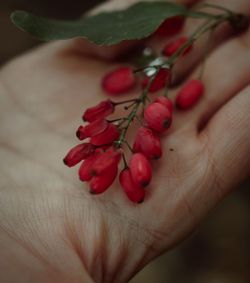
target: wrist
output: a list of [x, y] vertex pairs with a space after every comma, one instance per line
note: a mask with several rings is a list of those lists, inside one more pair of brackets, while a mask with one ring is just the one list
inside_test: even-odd
[[[82, 212], [79, 216], [78, 220], [73, 216], [74, 219], [69, 219], [68, 225], [72, 227], [72, 223], [78, 223], [73, 229], [74, 233], [71, 234], [71, 241], [75, 251], [81, 259], [82, 263], [90, 276], [96, 282], [107, 283], [116, 282], [118, 283], [127, 282], [149, 262], [151, 258], [155, 255], [149, 247], [153, 245], [152, 235], [148, 234], [138, 225], [136, 221], [130, 221], [128, 215], [122, 215], [118, 212], [111, 211], [111, 207], [107, 208], [99, 202], [92, 204], [92, 200], [85, 205], [82, 205]], [[84, 214], [84, 219], [82, 218]]]

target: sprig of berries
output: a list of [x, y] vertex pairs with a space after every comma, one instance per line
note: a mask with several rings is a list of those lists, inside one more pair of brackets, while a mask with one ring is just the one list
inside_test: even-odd
[[[83, 142], [71, 149], [64, 159], [64, 163], [70, 167], [82, 162], [79, 171], [79, 177], [81, 181], [88, 182], [91, 194], [100, 194], [104, 192], [112, 185], [118, 174], [119, 163], [123, 159], [124, 167], [119, 174], [119, 180], [124, 192], [133, 203], [140, 203], [144, 200], [146, 192], [145, 188], [150, 184], [152, 177], [152, 170], [151, 161], [162, 157], [163, 151], [161, 143], [161, 137], [171, 126], [173, 118], [174, 108], [173, 102], [167, 96], [167, 91], [153, 100], [149, 97], [151, 93], [157, 93], [164, 89], [168, 90], [173, 74], [173, 68], [178, 58], [188, 55], [192, 50], [194, 42], [200, 38], [204, 33], [214, 30], [217, 26], [226, 21], [240, 25], [237, 21], [242, 21], [242, 17], [230, 11], [226, 11], [217, 16], [212, 16], [204, 23], [189, 37], [180, 37], [166, 45], [161, 52], [165, 59], [158, 64], [150, 64], [136, 70], [129, 66], [123, 66], [105, 75], [102, 81], [102, 88], [108, 95], [115, 96], [126, 93], [134, 89], [140, 77], [142, 92], [139, 97], [127, 101], [115, 102], [109, 99], [102, 101], [97, 105], [86, 110], [83, 115], [83, 119], [87, 124], [79, 127], [75, 135]], [[179, 110], [187, 110], [193, 108], [204, 95], [205, 88], [201, 78], [188, 81], [178, 93], [175, 102], [175, 107]], [[175, 17], [166, 20], [156, 32], [156, 36], [170, 36], [175, 35], [181, 31], [184, 23], [184, 17]], [[139, 121], [140, 126], [137, 130], [132, 147], [127, 139], [128, 130], [135, 119]], [[107, 118], [115, 112], [120, 105], [130, 112], [124, 117], [112, 120]], [[130, 162], [126, 159], [124, 146], [128, 147], [131, 153]]]

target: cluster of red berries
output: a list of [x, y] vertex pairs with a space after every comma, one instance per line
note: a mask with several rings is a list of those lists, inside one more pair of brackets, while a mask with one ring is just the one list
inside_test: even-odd
[[[138, 99], [134, 99], [132, 106], [135, 106], [127, 117], [122, 119], [122, 123], [111, 122], [106, 118], [115, 112], [117, 106], [121, 104], [108, 100], [102, 101], [97, 105], [86, 110], [83, 115], [83, 119], [87, 124], [79, 127], [76, 134], [80, 141], [87, 141], [72, 148], [64, 159], [64, 163], [70, 167], [82, 162], [79, 171], [79, 179], [84, 182], [89, 182], [90, 188], [90, 192], [94, 194], [99, 194], [105, 191], [112, 185], [118, 174], [119, 163], [123, 156], [124, 164], [124, 169], [120, 172], [119, 177], [120, 183], [128, 198], [133, 202], [140, 203], [144, 200], [145, 194], [145, 187], [149, 185], [152, 177], [152, 173], [151, 160], [161, 158], [162, 154], [162, 149], [160, 135], [167, 131], [171, 126], [174, 107], [170, 99], [165, 96], [160, 96], [155, 99], [146, 106], [146, 98], [148, 93], [155, 93], [167, 87], [171, 81], [171, 70], [163, 66], [156, 68], [153, 77], [144, 76], [142, 83], [143, 95]], [[131, 67], [121, 67], [109, 73], [103, 78], [102, 85], [104, 91], [112, 96], [126, 93], [134, 88], [137, 82], [137, 78]], [[191, 80], [180, 90], [175, 101], [176, 108], [184, 110], [193, 107], [201, 97], [204, 91], [204, 86], [200, 80]], [[138, 110], [141, 103], [144, 106], [143, 111], [143, 119], [142, 124], [137, 131], [132, 148], [128, 145], [132, 152], [132, 156], [127, 164], [122, 147], [125, 142], [128, 143], [125, 137], [129, 126], [133, 121], [137, 114], [135, 110]], [[182, 46], [188, 42], [188, 38], [182, 37], [167, 45], [163, 50], [162, 54], [169, 57], [176, 53]], [[179, 32], [183, 25], [183, 19], [178, 16], [168, 20], [158, 29], [157, 34], [161, 36], [165, 34], [164, 31], [172, 23], [173, 30]], [[184, 55], [191, 51], [193, 45], [189, 44], [180, 55]], [[125, 127], [123, 127], [124, 122], [129, 124]]]

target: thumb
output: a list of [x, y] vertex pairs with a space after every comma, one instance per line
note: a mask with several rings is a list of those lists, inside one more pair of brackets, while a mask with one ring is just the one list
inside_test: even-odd
[[206, 137], [208, 153], [211, 159], [211, 163], [219, 189], [219, 198], [223, 197], [233, 189], [236, 185], [245, 180], [250, 176], [250, 129], [249, 125], [250, 117], [250, 85], [249, 85], [225, 105], [221, 109], [212, 119], [201, 134], [202, 137]]

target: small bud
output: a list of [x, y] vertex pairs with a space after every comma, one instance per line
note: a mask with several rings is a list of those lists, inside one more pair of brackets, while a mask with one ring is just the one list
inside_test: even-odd
[[141, 187], [134, 183], [133, 179], [132, 178], [130, 169], [125, 169], [120, 173], [119, 178], [119, 180], [122, 187], [127, 196], [132, 202], [137, 203], [142, 203], [145, 197], [145, 190]]
[[133, 89], [136, 83], [136, 80], [131, 67], [121, 67], [109, 73], [103, 78], [102, 85], [103, 88], [106, 93], [112, 95], [116, 95], [123, 94]]
[[163, 37], [168, 37], [173, 36], [179, 33], [182, 29], [184, 25], [185, 20], [183, 17], [179, 16], [175, 16], [164, 21], [155, 33], [155, 35]]
[[[176, 40], [170, 43], [165, 46], [162, 52], [163, 55], [171, 57], [169, 56], [171, 56], [185, 44], [188, 40], [188, 38], [186, 37], [181, 37]], [[192, 49], [192, 45], [188, 47], [183, 51], [182, 55], [185, 55], [189, 53]]]
[[157, 102], [163, 105], [172, 113], [174, 108], [172, 101], [166, 97], [162, 96], [158, 97], [157, 97], [155, 101], [156, 102]]
[[[149, 92], [152, 93], [159, 91], [164, 88], [165, 88], [169, 81], [170, 81], [170, 77], [171, 75], [169, 69], [163, 68], [161, 68], [156, 76], [152, 82], [150, 87], [149, 88]], [[142, 87], [145, 89], [147, 88], [149, 83], [150, 83], [150, 77], [146, 77], [143, 81], [142, 83]]]
[[83, 160], [87, 158], [92, 155], [95, 149], [95, 146], [89, 143], [82, 143], [84, 144], [80, 144], [71, 149], [63, 160], [66, 166], [67, 165], [68, 167], [72, 167], [74, 166]]
[[95, 136], [101, 133], [106, 130], [108, 126], [108, 122], [105, 120], [101, 118], [92, 122], [86, 126], [85, 127], [81, 126], [78, 129], [76, 133], [76, 136], [81, 140], [83, 140], [87, 138]]
[[143, 154], [139, 153], [134, 153], [136, 154], [133, 154], [131, 159], [130, 161], [130, 165], [131, 175], [133, 180], [136, 185], [142, 187], [146, 187], [150, 183], [152, 176], [152, 171], [151, 166], [148, 160]]
[[144, 112], [144, 118], [148, 126], [152, 129], [160, 133], [162, 133], [168, 129], [171, 125], [172, 121], [172, 115], [170, 111], [163, 105], [161, 103], [155, 102], [150, 104], [146, 107], [146, 108]]
[[162, 156], [162, 152], [160, 139], [159, 136], [150, 129], [146, 127], [140, 127], [138, 130], [133, 149], [134, 152], [140, 152], [144, 154], [147, 158], [154, 159], [158, 159]]
[[176, 107], [181, 110], [186, 110], [191, 108], [196, 105], [196, 104], [200, 99], [204, 93], [204, 84], [199, 80], [191, 80], [185, 85], [184, 85], [177, 95], [176, 102]]
[[107, 126], [106, 130], [99, 134], [91, 138], [91, 141], [90, 141], [93, 145], [98, 146], [106, 145], [111, 144], [119, 138], [120, 134], [119, 130], [118, 129], [114, 124], [110, 123], [109, 122], [108, 128]]
[[98, 119], [103, 119], [109, 115], [113, 113], [115, 108], [113, 102], [110, 100], [106, 100], [99, 103], [99, 104], [93, 107], [89, 108], [84, 112], [83, 116], [83, 120], [85, 121], [92, 122]]
[[106, 191], [113, 183], [118, 173], [118, 168], [117, 164], [113, 164], [112, 166], [108, 168], [109, 169], [105, 171], [101, 174], [93, 177], [90, 182], [90, 192], [93, 194], [100, 194]]

